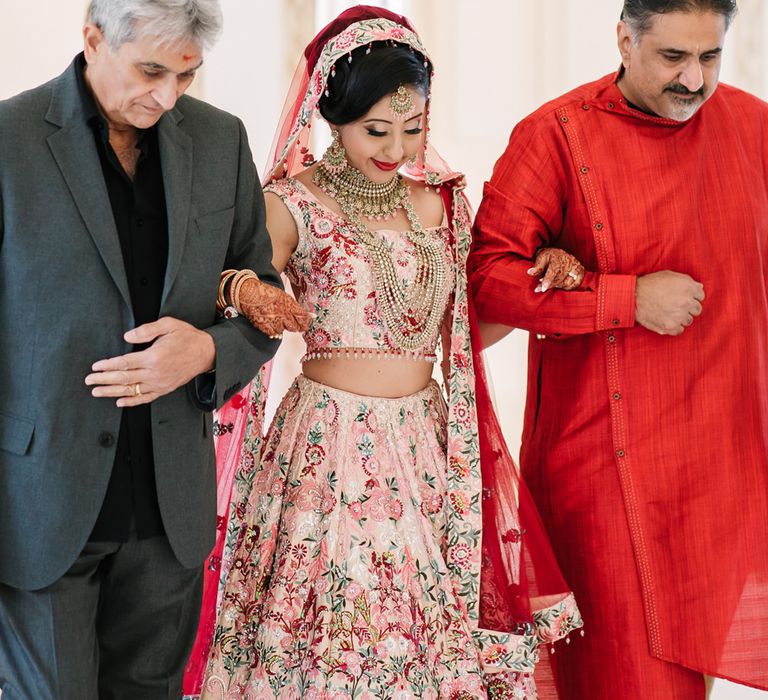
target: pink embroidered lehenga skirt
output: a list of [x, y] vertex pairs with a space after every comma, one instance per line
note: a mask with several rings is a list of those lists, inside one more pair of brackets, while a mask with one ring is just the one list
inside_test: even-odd
[[[461, 700], [488, 697], [479, 658], [459, 591], [455, 591], [444, 560], [446, 469], [446, 405], [436, 382], [410, 397], [391, 399], [361, 396], [324, 386], [300, 375], [283, 400], [266, 438], [260, 463], [254, 463], [247, 531], [243, 533], [225, 592], [203, 694], [203, 698], [270, 699], [419, 698]], [[531, 677], [511, 673], [498, 697], [536, 698]]]

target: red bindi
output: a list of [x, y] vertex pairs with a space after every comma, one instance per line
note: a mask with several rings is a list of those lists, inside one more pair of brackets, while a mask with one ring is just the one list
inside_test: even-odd
[[190, 61], [195, 56], [184, 54], [182, 58], [186, 62]]

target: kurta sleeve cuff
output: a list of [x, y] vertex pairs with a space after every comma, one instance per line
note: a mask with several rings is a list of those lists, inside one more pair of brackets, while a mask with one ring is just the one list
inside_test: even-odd
[[636, 276], [632, 275], [602, 274], [598, 276], [598, 301], [596, 313], [595, 330], [599, 331], [632, 327], [635, 322], [635, 302]]

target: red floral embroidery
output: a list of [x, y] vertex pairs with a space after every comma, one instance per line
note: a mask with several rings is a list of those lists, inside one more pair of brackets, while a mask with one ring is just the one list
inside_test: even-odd
[[454, 491], [449, 494], [449, 500], [455, 512], [460, 515], [465, 517], [469, 512], [469, 504], [464, 494]]
[[450, 557], [453, 563], [463, 568], [467, 568], [471, 565], [472, 559], [472, 551], [469, 546], [463, 543], [452, 546], [450, 553]]

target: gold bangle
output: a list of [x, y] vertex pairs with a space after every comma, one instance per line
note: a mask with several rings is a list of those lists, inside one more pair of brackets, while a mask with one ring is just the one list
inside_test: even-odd
[[[228, 304], [236, 308], [235, 299], [235, 294], [243, 278], [247, 274], [247, 270], [239, 270], [233, 277], [229, 285], [227, 296]], [[241, 312], [238, 307], [238, 312]]]
[[252, 279], [258, 281], [258, 276], [251, 270], [245, 269], [242, 270], [235, 276], [230, 287], [230, 298], [233, 306], [237, 309], [238, 313], [242, 313], [242, 309], [240, 305], [240, 293], [243, 285], [247, 280]]
[[227, 283], [233, 278], [237, 271], [238, 270], [226, 270], [221, 273], [221, 277], [219, 287], [218, 301], [224, 306], [226, 306], [225, 291]]
[[230, 269], [224, 271], [221, 273], [216, 305], [219, 312], [221, 312], [226, 308], [227, 304], [225, 296], [225, 289], [228, 282], [234, 277], [238, 270]]

